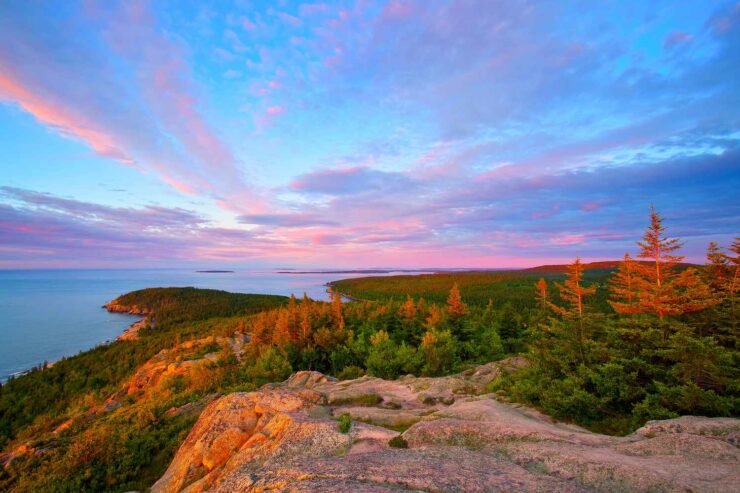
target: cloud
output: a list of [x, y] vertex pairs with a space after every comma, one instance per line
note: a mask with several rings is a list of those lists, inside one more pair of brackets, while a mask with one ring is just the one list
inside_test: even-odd
[[692, 35], [679, 31], [675, 31], [667, 36], [664, 43], [664, 47], [668, 49], [674, 48], [679, 45], [689, 43], [693, 39]]
[[306, 193], [314, 193], [332, 195], [343, 195], [362, 194], [369, 191], [381, 190], [385, 192], [392, 192], [402, 189], [409, 190], [414, 184], [412, 180], [401, 173], [381, 171], [359, 166], [342, 169], [326, 169], [299, 176], [290, 183], [289, 188], [295, 191]]
[[[0, 99], [15, 104], [64, 136], [81, 141], [96, 154], [157, 175], [166, 183], [184, 193], [205, 195], [246, 193], [255, 196], [241, 175], [240, 164], [229, 147], [206, 120], [188, 64], [186, 48], [159, 30], [154, 15], [145, 1], [91, 5], [83, 13], [59, 7], [54, 15], [39, 15], [38, 5], [18, 3], [6, 7], [0, 19]], [[78, 22], [79, 32], [64, 28], [71, 22]], [[84, 23], [75, 20], [80, 15], [86, 19]]]
[[239, 222], [244, 224], [270, 226], [290, 228], [302, 227], [325, 226], [337, 225], [337, 222], [323, 218], [319, 214], [296, 213], [290, 213], [288, 214], [258, 214], [242, 215], [238, 217]]
[[215, 227], [210, 222], [193, 211], [152, 205], [140, 207], [114, 207], [68, 199], [34, 191], [2, 186], [0, 196], [0, 266], [10, 265], [39, 267], [129, 265], [180, 265], [184, 263], [224, 261], [243, 261], [245, 257], [269, 256], [270, 250], [275, 248], [276, 240], [241, 229]]
[[6, 200], [21, 203], [25, 207], [31, 207], [35, 210], [51, 212], [60, 215], [68, 216], [80, 220], [110, 224], [129, 224], [140, 229], [152, 228], [158, 230], [165, 228], [199, 227], [204, 225], [208, 222], [195, 212], [179, 208], [170, 208], [153, 205], [149, 205], [139, 208], [110, 207], [59, 197], [45, 193], [11, 187], [3, 186], [0, 190], [0, 196]]
[[[191, 22], [186, 8], [159, 16], [143, 3], [90, 5], [75, 36], [58, 35], [79, 13], [73, 8], [45, 18], [20, 2], [0, 24], [0, 95], [65, 136], [84, 142], [94, 153], [156, 175], [180, 190], [235, 205], [220, 219], [234, 228], [219, 228], [195, 211], [147, 205], [116, 209], [22, 189], [2, 189], [11, 235], [25, 238], [28, 251], [57, 251], [38, 231], [62, 231], [98, 242], [101, 255], [124, 248], [123, 230], [145, 243], [152, 242], [151, 255], [208, 255], [212, 258], [281, 258], [350, 265], [374, 264], [501, 266], [584, 256], [613, 259], [634, 250], [652, 201], [665, 214], [670, 233], [688, 239], [686, 253], [698, 261], [709, 238], [725, 243], [737, 230], [740, 214], [735, 196], [739, 188], [740, 8], [733, 2], [700, 3], [660, 11], [645, 2], [616, 2], [596, 8], [570, 3], [519, 0], [395, 1], [285, 5], [286, 13], [259, 4], [239, 10], [214, 5], [206, 23]], [[260, 157], [245, 179], [239, 153], [253, 150]], [[235, 144], [230, 146], [208, 116], [217, 113]], [[251, 207], [261, 198], [248, 181], [267, 183], [261, 208]], [[224, 74], [238, 72], [249, 84], [223, 83]], [[209, 113], [207, 88], [219, 112]], [[212, 76], [220, 85], [203, 86]]]

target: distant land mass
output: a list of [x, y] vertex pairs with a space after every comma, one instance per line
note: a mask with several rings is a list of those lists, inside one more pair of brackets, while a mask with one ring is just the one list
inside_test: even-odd
[[[544, 265], [521, 269], [522, 272], [550, 273], [567, 273], [569, 265], [565, 264], [554, 264], [550, 265]], [[600, 261], [582, 264], [583, 270], [590, 270], [601, 269], [614, 270], [619, 268], [620, 260], [608, 260], [606, 261]], [[698, 267], [698, 264], [684, 263], [677, 264], [678, 268]], [[637, 263], [646, 264], [651, 264], [654, 262], [648, 261], [636, 261]]]
[[357, 269], [353, 270], [318, 270], [310, 271], [280, 270], [275, 273], [282, 274], [358, 274], [356, 273], [365, 274], [363, 273], [372, 274], [386, 274], [395, 272], [416, 273], [437, 272], [433, 269]]
[[236, 271], [230, 270], [197, 270], [196, 273], [233, 273]]

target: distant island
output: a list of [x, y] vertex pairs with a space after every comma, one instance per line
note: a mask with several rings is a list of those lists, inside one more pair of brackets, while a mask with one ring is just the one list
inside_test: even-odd
[[196, 273], [233, 273], [236, 271], [230, 270], [197, 270]]
[[414, 273], [427, 273], [436, 272], [435, 270], [423, 269], [360, 269], [356, 270], [320, 270], [310, 271], [280, 270], [275, 272], [278, 274], [359, 274], [386, 274], [395, 272]]

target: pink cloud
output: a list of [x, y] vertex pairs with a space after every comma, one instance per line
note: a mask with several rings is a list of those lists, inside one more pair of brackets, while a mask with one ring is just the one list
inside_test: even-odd
[[34, 93], [20, 82], [9, 72], [0, 73], [0, 97], [15, 102], [39, 121], [52, 127], [65, 136], [75, 138], [84, 142], [98, 155], [111, 158], [127, 165], [135, 165], [134, 160], [122, 151], [114, 136], [101, 127], [95, 122], [76, 112], [71, 108], [65, 107]]
[[243, 28], [249, 31], [253, 31], [257, 28], [256, 24], [251, 21], [246, 17], [242, 16], [240, 19], [240, 22]]
[[412, 14], [414, 6], [412, 2], [405, 0], [391, 0], [385, 5], [383, 12], [383, 17], [391, 19], [403, 19], [408, 17]]
[[280, 12], [276, 15], [283, 21], [287, 23], [297, 27], [301, 25], [301, 20], [298, 18], [289, 14], [282, 12]]
[[598, 202], [587, 202], [581, 205], [581, 210], [587, 212], [595, 211], [601, 208], [602, 204]]
[[313, 236], [311, 240], [312, 244], [317, 245], [331, 245], [343, 243], [345, 241], [343, 237], [338, 235], [332, 234], [319, 234]]
[[561, 209], [561, 204], [554, 204], [551, 208], [547, 210], [534, 212], [530, 214], [530, 219], [540, 219], [550, 217], [558, 213]]
[[271, 125], [274, 125], [278, 118], [282, 115], [286, 113], [286, 108], [282, 105], [275, 105], [265, 108], [261, 113], [257, 113], [254, 119], [254, 122], [257, 132], [261, 132]]
[[554, 245], [563, 246], [575, 245], [583, 243], [586, 239], [585, 235], [581, 234], [564, 234], [562, 235], [553, 236], [550, 240], [550, 243]]
[[299, 6], [299, 11], [302, 16], [305, 16], [328, 11], [329, 9], [329, 5], [325, 3], [306, 3]]
[[679, 45], [688, 43], [693, 40], [693, 36], [683, 32], [677, 31], [668, 35], [665, 39], [664, 44], [664, 48], [673, 48]]
[[[157, 27], [146, 2], [131, 1], [124, 4], [119, 11], [104, 4], [91, 6], [84, 12], [102, 27], [96, 48], [87, 51], [79, 45], [67, 44], [67, 35], [60, 34], [56, 37], [33, 37], [24, 26], [27, 20], [21, 16], [10, 25], [12, 31], [3, 33], [3, 39], [13, 38], [23, 50], [0, 50], [0, 97], [12, 102], [64, 136], [81, 141], [98, 155], [112, 159], [145, 172], [154, 171], [161, 180], [179, 191], [208, 196], [217, 192], [224, 196], [237, 195], [254, 199], [244, 210], [257, 205], [258, 195], [244, 183], [239, 164], [231, 150], [205, 118], [182, 43], [171, 39]], [[84, 51], [74, 54], [74, 64], [68, 61], [73, 47]], [[120, 73], [122, 65], [130, 69]]]

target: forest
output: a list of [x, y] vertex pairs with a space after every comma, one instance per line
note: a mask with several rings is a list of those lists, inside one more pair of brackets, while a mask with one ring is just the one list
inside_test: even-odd
[[[439, 377], [512, 355], [523, 355], [530, 363], [524, 370], [502, 376], [490, 385], [490, 393], [532, 406], [560, 420], [576, 423], [593, 430], [623, 436], [650, 420], [684, 415], [733, 416], [740, 415], [740, 382], [738, 342], [740, 239], [725, 248], [711, 242], [704, 266], [683, 264], [680, 240], [668, 236], [661, 217], [655, 210], [634, 256], [627, 253], [615, 268], [584, 265], [578, 257], [562, 272], [557, 270], [459, 273], [355, 279], [333, 283], [331, 303], [303, 298], [232, 294], [191, 288], [142, 290], [118, 298], [119, 305], [145, 307], [155, 322], [136, 339], [105, 345], [10, 381], [0, 389], [0, 441], [6, 450], [32, 439], [45, 453], [0, 469], [0, 489], [12, 491], [119, 491], [146, 488], [161, 474], [197, 416], [169, 412], [189, 403], [200, 406], [214, 395], [253, 390], [266, 383], [282, 381], [296, 370], [317, 370], [344, 380], [367, 375], [390, 379], [409, 374]], [[71, 432], [59, 437], [49, 432], [72, 416], [100, 406], [142, 365], [165, 348], [180, 355], [178, 361], [218, 354], [194, 372], [163, 381], [154, 394], [132, 394], [114, 411], [95, 419], [77, 421]], [[241, 358], [219, 338], [246, 335]], [[358, 299], [343, 303], [342, 294]]]

